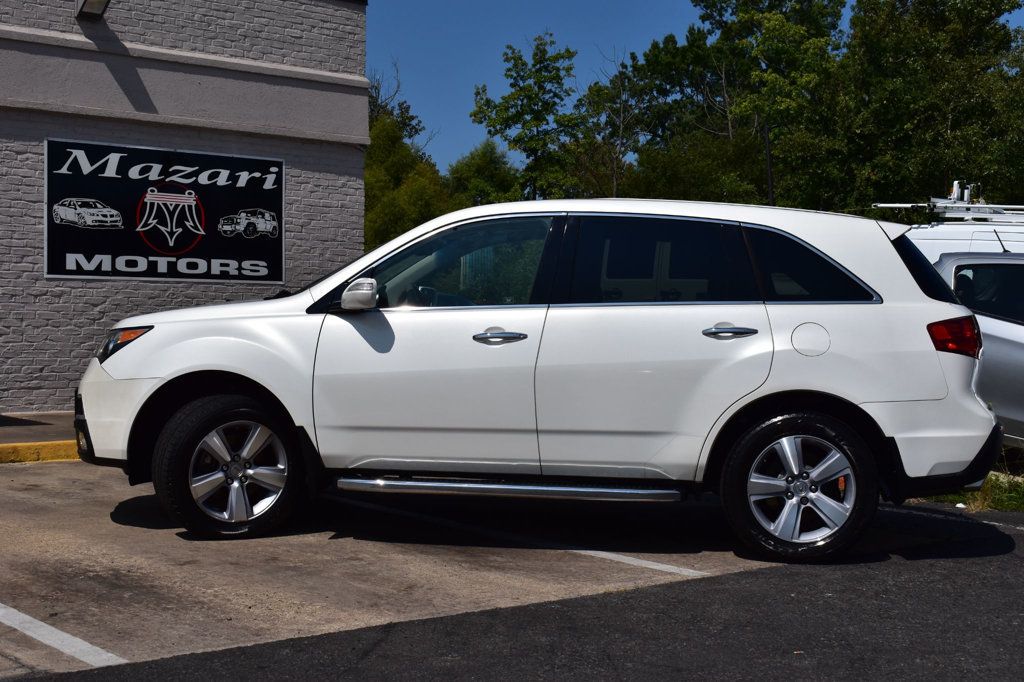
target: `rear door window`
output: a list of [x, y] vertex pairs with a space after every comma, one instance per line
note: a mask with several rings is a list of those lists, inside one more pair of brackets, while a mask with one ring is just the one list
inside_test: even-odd
[[765, 300], [769, 302], [871, 302], [877, 300], [877, 296], [864, 285], [827, 258], [804, 244], [789, 236], [772, 230], [760, 228], [746, 228], [755, 262], [761, 278]]
[[740, 302], [761, 301], [738, 226], [693, 220], [628, 216], [585, 216], [581, 218], [580, 233], [573, 270], [569, 300], [573, 303], [649, 303]]
[[1024, 264], [1007, 264], [996, 264], [963, 265], [956, 268], [954, 279], [954, 290], [961, 303], [977, 314], [991, 317], [1019, 324], [1024, 324]]

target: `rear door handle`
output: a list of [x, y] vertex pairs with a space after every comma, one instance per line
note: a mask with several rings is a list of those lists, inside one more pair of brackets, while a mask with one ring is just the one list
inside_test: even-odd
[[528, 338], [528, 335], [524, 333], [504, 331], [486, 331], [473, 335], [473, 340], [486, 345], [499, 345], [516, 342]]
[[747, 337], [758, 333], [757, 329], [743, 327], [721, 326], [716, 326], [702, 330], [702, 334], [707, 337], [722, 340]]

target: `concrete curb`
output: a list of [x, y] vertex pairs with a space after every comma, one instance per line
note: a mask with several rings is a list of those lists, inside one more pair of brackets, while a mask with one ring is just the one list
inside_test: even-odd
[[72, 440], [62, 441], [0, 444], [0, 464], [7, 463], [48, 461], [78, 459], [76, 442]]

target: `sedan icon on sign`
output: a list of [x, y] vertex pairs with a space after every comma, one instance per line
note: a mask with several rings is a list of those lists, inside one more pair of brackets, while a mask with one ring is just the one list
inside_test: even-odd
[[71, 224], [80, 227], [106, 229], [119, 229], [123, 227], [122, 218], [119, 212], [109, 207], [102, 202], [94, 199], [80, 198], [66, 198], [53, 205], [52, 214], [54, 222], [58, 224]]

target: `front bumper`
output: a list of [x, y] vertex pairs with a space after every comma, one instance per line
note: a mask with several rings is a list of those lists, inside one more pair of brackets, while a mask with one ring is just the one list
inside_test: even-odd
[[75, 408], [74, 427], [76, 435], [77, 451], [79, 458], [84, 462], [95, 465], [116, 467], [125, 470], [127, 460], [114, 459], [97, 457], [94, 450], [87, 421], [84, 412], [84, 407], [82, 396], [76, 392], [75, 399]]
[[123, 463], [127, 458], [127, 447], [132, 424], [139, 409], [159, 383], [160, 379], [114, 379], [94, 357], [90, 362], [79, 384], [77, 393], [80, 397], [83, 409], [75, 411], [82, 416], [81, 423], [86, 429], [88, 448], [87, 453], [101, 460], [115, 460]]
[[1002, 426], [996, 423], [985, 442], [966, 468], [958, 472], [919, 477], [908, 477], [900, 462], [896, 479], [893, 483], [892, 497], [900, 501], [911, 498], [954, 493], [964, 490], [978, 490], [994, 465], [1002, 449]]

